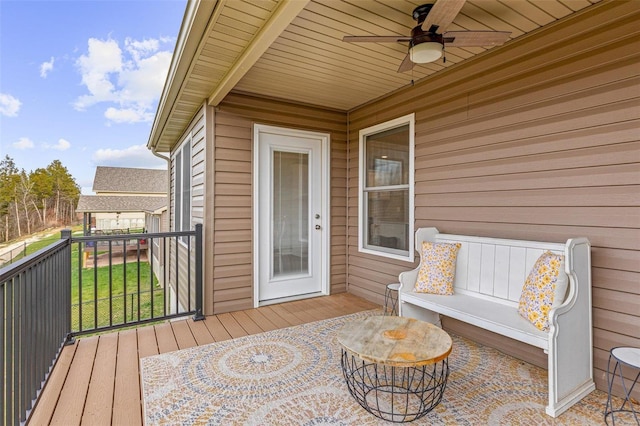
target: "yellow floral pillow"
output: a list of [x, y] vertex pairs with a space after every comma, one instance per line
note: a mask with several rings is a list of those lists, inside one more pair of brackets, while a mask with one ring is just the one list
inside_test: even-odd
[[539, 329], [543, 331], [548, 331], [550, 326], [548, 319], [549, 311], [562, 303], [565, 295], [568, 284], [568, 279], [564, 269], [564, 256], [552, 253], [548, 251], [540, 256], [534, 265], [527, 278], [524, 284], [520, 298], [518, 311], [521, 316], [528, 320]]
[[415, 292], [445, 295], [452, 295], [454, 291], [453, 284], [456, 266], [456, 262], [457, 254], [461, 246], [461, 243], [440, 243], [422, 242], [421, 265], [414, 289]]

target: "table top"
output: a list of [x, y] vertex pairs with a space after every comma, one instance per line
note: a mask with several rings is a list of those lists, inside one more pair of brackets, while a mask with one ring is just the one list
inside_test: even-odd
[[640, 368], [640, 348], [630, 347], [616, 347], [611, 350], [612, 355], [619, 361], [629, 365], [636, 368]]
[[448, 357], [452, 349], [452, 339], [445, 331], [432, 324], [410, 318], [391, 316], [373, 316], [351, 322], [343, 327], [338, 336], [338, 341], [344, 348], [366, 361], [381, 364], [399, 367], [414, 367], [436, 363]]

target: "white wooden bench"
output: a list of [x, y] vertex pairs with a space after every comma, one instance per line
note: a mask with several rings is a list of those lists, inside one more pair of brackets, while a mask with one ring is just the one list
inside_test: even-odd
[[[593, 379], [593, 365], [590, 244], [586, 238], [573, 238], [563, 244], [444, 234], [440, 234], [436, 228], [421, 228], [416, 231], [416, 251], [421, 250], [423, 241], [462, 243], [457, 257], [454, 284], [454, 295], [440, 295], [417, 293], [413, 291], [420, 267], [400, 274], [399, 306], [400, 315], [424, 320], [441, 326], [439, 314], [441, 314], [543, 349], [548, 357], [548, 398], [547, 414], [555, 418], [596, 388]], [[570, 280], [564, 302], [549, 312], [550, 331], [544, 333], [518, 314], [518, 305], [523, 284], [532, 267], [540, 255], [546, 251], [565, 255], [565, 271]]]

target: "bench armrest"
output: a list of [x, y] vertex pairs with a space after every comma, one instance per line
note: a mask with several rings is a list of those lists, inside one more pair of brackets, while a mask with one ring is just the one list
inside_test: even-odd
[[[415, 231], [415, 250], [418, 254], [418, 258], [421, 259], [420, 255], [423, 241], [435, 242], [435, 236], [439, 234], [439, 231], [434, 227], [427, 228], [420, 228]], [[399, 292], [405, 291], [404, 292], [410, 291], [414, 288], [419, 269], [422, 263], [420, 259], [420, 264], [413, 270], [402, 272], [399, 276], [400, 287]]]
[[401, 292], [407, 292], [414, 288], [418, 273], [419, 266], [412, 270], [403, 272], [399, 274], [400, 289], [398, 290]]

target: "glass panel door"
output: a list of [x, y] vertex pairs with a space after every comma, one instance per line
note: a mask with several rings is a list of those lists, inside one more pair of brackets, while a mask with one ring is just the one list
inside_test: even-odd
[[309, 155], [305, 153], [288, 152], [275, 150], [273, 154], [273, 184], [272, 193], [273, 197], [272, 226], [273, 232], [272, 279], [299, 275], [309, 275]]

